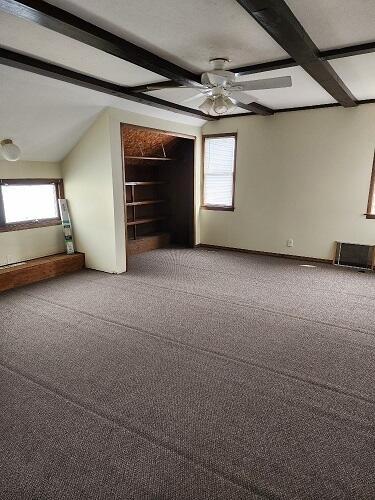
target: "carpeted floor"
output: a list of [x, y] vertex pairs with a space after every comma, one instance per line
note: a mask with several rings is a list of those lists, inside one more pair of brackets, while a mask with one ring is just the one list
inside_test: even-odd
[[161, 250], [131, 258], [127, 275], [109, 275], [90, 270], [0, 294], [0, 500], [151, 499], [269, 499], [366, 500], [375, 499], [375, 275], [321, 265], [315, 268], [303, 267], [296, 261], [201, 249], [197, 250]]

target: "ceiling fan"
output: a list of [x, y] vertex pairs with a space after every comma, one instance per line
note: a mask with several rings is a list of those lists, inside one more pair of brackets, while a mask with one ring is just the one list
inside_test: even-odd
[[[233, 110], [236, 106], [247, 105], [254, 99], [243, 91], [252, 91], [268, 89], [286, 88], [292, 86], [292, 80], [290, 76], [244, 81], [237, 81], [236, 74], [225, 69], [229, 60], [225, 58], [215, 58], [210, 60], [213, 68], [210, 72], [204, 72], [201, 76], [201, 86], [188, 86], [174, 85], [177, 87], [188, 88], [192, 88], [196, 90], [198, 94], [183, 101], [183, 103], [200, 99], [204, 96], [207, 97], [199, 107], [202, 112], [212, 115], [223, 115]], [[151, 85], [147, 86], [147, 90], [157, 90], [163, 88], [162, 83], [159, 87]], [[168, 85], [169, 88], [173, 86]]]

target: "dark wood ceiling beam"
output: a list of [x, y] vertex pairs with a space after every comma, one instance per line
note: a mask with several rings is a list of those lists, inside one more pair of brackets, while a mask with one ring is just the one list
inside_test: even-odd
[[[273, 111], [275, 115], [282, 113], [302, 111], [336, 107], [341, 107], [340, 103], [329, 103], [325, 104], [310, 105], [297, 107], [274, 109]], [[235, 118], [253, 116], [256, 114], [248, 111], [248, 113], [242, 113], [222, 115], [219, 119], [228, 118]], [[375, 104], [375, 99], [366, 99], [364, 100], [358, 100], [357, 103], [359, 106], [369, 104]]]
[[[367, 43], [344, 47], [321, 51], [317, 51], [318, 58], [324, 60], [333, 60], [335, 59], [371, 53], [375, 52], [375, 41]], [[288, 68], [298, 66], [298, 63], [292, 58], [285, 59], [250, 65], [230, 69], [240, 76], [242, 76], [275, 70]]]
[[0, 0], [0, 10], [35, 23], [39, 25], [57, 32], [112, 55], [170, 79], [183, 85], [200, 86], [199, 76], [160, 57], [146, 50], [76, 16], [64, 10], [54, 6], [42, 0]]
[[232, 97], [233, 101], [235, 101], [237, 107], [248, 110], [254, 114], [265, 116], [273, 115], [274, 114], [274, 110], [258, 103], [254, 102], [247, 104], [237, 101]]
[[135, 102], [147, 105], [172, 112], [206, 120], [216, 120], [216, 117], [209, 116], [197, 110], [186, 107], [148, 95], [134, 93], [128, 88], [73, 71], [35, 58], [2, 48], [0, 48], [0, 64], [24, 70], [36, 74], [73, 84], [81, 87]]
[[375, 42], [366, 43], [352, 46], [333, 49], [322, 51], [318, 54], [320, 58], [326, 60], [331, 60], [345, 57], [349, 57], [371, 53], [375, 52]]
[[[132, 92], [140, 93], [173, 88], [184, 88], [182, 87], [184, 86], [179, 84], [174, 81], [168, 80], [170, 81], [166, 81], [158, 82], [131, 87]], [[199, 78], [199, 75], [196, 76]]]
[[275, 70], [284, 69], [292, 67], [298, 66], [295, 60], [291, 58], [279, 60], [264, 63], [260, 63], [236, 68], [231, 68], [230, 71], [234, 72], [239, 76], [243, 76]]
[[300, 66], [343, 106], [348, 107], [356, 106], [356, 99], [328, 62], [319, 58], [319, 50], [287, 5], [284, 0], [236, 0], [291, 57]]
[[[252, 74], [260, 73], [299, 66], [295, 60], [291, 58], [284, 59], [238, 67], [229, 69], [239, 76], [244, 76]], [[318, 52], [318, 57], [323, 60], [331, 60], [359, 55], [361, 55], [375, 52], [375, 41], [367, 43], [344, 47], [321, 51]], [[172, 81], [147, 84], [131, 88], [136, 92], [144, 92], [166, 88], [177, 87], [179, 86]], [[199, 74], [195, 76], [199, 79]]]

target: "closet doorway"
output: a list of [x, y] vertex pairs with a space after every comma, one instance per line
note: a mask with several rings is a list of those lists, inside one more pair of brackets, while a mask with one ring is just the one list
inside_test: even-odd
[[172, 245], [176, 245], [193, 248], [195, 240], [194, 197], [194, 155], [195, 137], [181, 135], [165, 131], [125, 124], [121, 124], [121, 128], [123, 163], [124, 169], [124, 185], [126, 236], [126, 251], [128, 256]]

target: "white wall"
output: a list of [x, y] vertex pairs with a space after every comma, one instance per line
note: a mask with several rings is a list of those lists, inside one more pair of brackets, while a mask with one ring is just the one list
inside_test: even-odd
[[[61, 226], [46, 227], [0, 233], [0, 265], [7, 264], [54, 254], [64, 252], [65, 249], [62, 228]], [[62, 176], [60, 165], [57, 163], [20, 161], [16, 162], [0, 161], [0, 178], [4, 179], [21, 178], [61, 178]]]
[[[375, 142], [375, 104], [368, 104], [353, 109], [331, 108], [284, 113], [268, 117], [253, 116], [229, 119], [207, 123], [202, 133], [238, 132], [238, 144], [235, 201], [235, 212], [210, 211], [201, 209], [200, 214], [201, 243], [254, 250], [328, 259], [332, 257], [334, 240], [370, 244], [375, 244], [375, 220], [367, 220], [363, 215], [366, 210]], [[294, 238], [294, 248], [288, 248], [285, 241], [289, 238]]]

